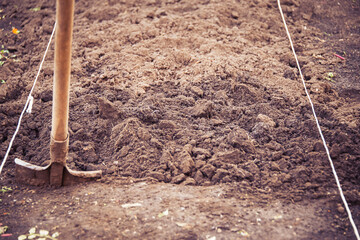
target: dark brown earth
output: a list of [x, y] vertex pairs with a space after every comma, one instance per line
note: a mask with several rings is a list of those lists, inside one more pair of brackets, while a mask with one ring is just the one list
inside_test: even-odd
[[[53, 44], [46, 59], [34, 95], [33, 113], [26, 115], [0, 179], [1, 186], [13, 189], [0, 194], [1, 202], [0, 222], [12, 236], [2, 238], [13, 239], [34, 227], [60, 233], [59, 239], [336, 239], [356, 239], [344, 209], [304, 91], [281, 19], [276, 1], [210, 1], [206, 0], [188, 1], [125, 1], [121, 0], [87, 1], [76, 1], [75, 12], [70, 109], [70, 147], [68, 165], [75, 170], [103, 170], [103, 178], [97, 182], [57, 189], [16, 184], [14, 157], [42, 166], [49, 164], [49, 149], [51, 121], [53, 63]], [[282, 4], [303, 72], [337, 171], [356, 223], [360, 226], [360, 74], [360, 2], [356, 0], [325, 1], [285, 0]], [[26, 0], [0, 0], [0, 38], [3, 51], [0, 72], [0, 138], [1, 142], [0, 157], [4, 156], [35, 76], [52, 30], [55, 17], [55, 1]], [[20, 34], [11, 33], [12, 27], [19, 28]], [[334, 53], [346, 58], [340, 60]]]

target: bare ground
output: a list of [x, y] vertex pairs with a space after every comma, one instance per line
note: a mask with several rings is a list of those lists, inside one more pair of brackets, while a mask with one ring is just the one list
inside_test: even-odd
[[[70, 148], [68, 166], [78, 170], [103, 170], [105, 176], [98, 182], [56, 189], [44, 187], [29, 187], [16, 184], [13, 159], [17, 157], [35, 164], [44, 165], [48, 163], [52, 97], [53, 49], [49, 53], [36, 89], [33, 115], [27, 115], [0, 180], [2, 185], [14, 189], [2, 194], [0, 223], [9, 227], [10, 239], [26, 233], [33, 226], [61, 233], [59, 239], [300, 239], [355, 239], [341, 203], [332, 174], [299, 78], [275, 1], [110, 1], [76, 1], [75, 16], [70, 113]], [[359, 162], [360, 88], [359, 73], [359, 1], [306, 1], [287, 0], [282, 3], [303, 71], [337, 170], [356, 223], [360, 222]], [[2, 0], [0, 8], [6, 17], [0, 20], [0, 38], [5, 51], [0, 70], [0, 87], [1, 157], [5, 153], [52, 29], [55, 12], [54, 2]], [[12, 27], [19, 27], [20, 33], [16, 35], [11, 32]], [[335, 57], [334, 53], [343, 56], [345, 60]]]

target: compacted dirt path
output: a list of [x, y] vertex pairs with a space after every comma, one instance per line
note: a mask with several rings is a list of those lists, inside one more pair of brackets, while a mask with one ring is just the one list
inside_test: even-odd
[[[68, 164], [71, 169], [87, 171], [101, 169], [104, 177], [97, 182], [57, 189], [19, 185], [15, 182], [14, 157], [42, 166], [49, 164], [49, 151], [52, 97], [53, 59], [53, 44], [48, 54], [35, 91], [32, 115], [26, 115], [0, 179], [2, 188], [0, 224], [8, 227], [9, 239], [16, 239], [33, 227], [59, 233], [59, 239], [355, 239], [354, 234], [346, 215], [295, 64], [280, 16], [276, 1], [210, 1], [206, 0], [188, 1], [124, 1], [120, 0], [94, 1], [76, 1], [75, 12], [70, 107], [70, 144]], [[308, 89], [312, 98], [337, 171], [356, 223], [360, 224], [360, 188], [359, 184], [360, 138], [359, 19], [360, 2], [347, 0], [331, 1], [285, 0], [282, 4], [301, 64]], [[1, 0], [0, 36], [1, 42], [0, 77], [0, 157], [4, 156], [52, 30], [55, 18], [55, 1], [13, 1]]]
[[[270, 194], [249, 194], [238, 189], [227, 185], [217, 185], [208, 187], [175, 185], [160, 183], [156, 184], [143, 182], [132, 183], [128, 182], [112, 182], [111, 184], [97, 183], [51, 190], [37, 189], [27, 189], [15, 190], [13, 194], [7, 194], [7, 204], [4, 211], [10, 214], [6, 218], [5, 224], [10, 226], [9, 232], [25, 234], [32, 227], [37, 226], [37, 229], [46, 229], [52, 233], [57, 232], [61, 234], [59, 239], [353, 239], [353, 234], [347, 223], [347, 219], [337, 204], [338, 199], [335, 193], [329, 194], [329, 198], [312, 200], [306, 199], [296, 202], [289, 200], [277, 199]], [[358, 207], [354, 210], [359, 211]], [[232, 192], [241, 192], [236, 194]]]

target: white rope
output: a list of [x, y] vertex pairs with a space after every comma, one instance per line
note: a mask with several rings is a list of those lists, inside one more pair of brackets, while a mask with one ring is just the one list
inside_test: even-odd
[[51, 41], [55, 32], [56, 26], [56, 22], [55, 22], [52, 33], [50, 38], [46, 49], [42, 60], [40, 64], [39, 69], [38, 71], [32, 87], [22, 112], [19, 118], [17, 126], [12, 138], [7, 149], [7, 151], [3, 159], [2, 163], [0, 167], [0, 176], [3, 168], [7, 159], [12, 146], [16, 136], [20, 128], [22, 119], [25, 112], [26, 110], [30, 115], [31, 111], [33, 102], [33, 98], [32, 93], [34, 89], [39, 76], [47, 53], [51, 43]]
[[30, 114], [31, 114], [32, 110], [33, 102], [34, 100], [33, 96], [30, 95], [29, 97], [30, 99], [29, 98], [29, 102], [26, 112]]
[[283, 12], [281, 7], [280, 0], [277, 0], [282, 19], [286, 30], [287, 35], [289, 39], [292, 51], [294, 55], [300, 75], [306, 94], [311, 106], [312, 110], [316, 123], [319, 132], [329, 160], [332, 170], [334, 176], [336, 181], [337, 186], [339, 190], [340, 195], [346, 210], [357, 240], [360, 240], [360, 237], [358, 232], [357, 227], [353, 220], [351, 212], [348, 206], [348, 204], [343, 193], [342, 188], [337, 175], [334, 165], [332, 160], [324, 137], [317, 117], [311, 98], [307, 90], [305, 82], [300, 66], [294, 47], [285, 19]]

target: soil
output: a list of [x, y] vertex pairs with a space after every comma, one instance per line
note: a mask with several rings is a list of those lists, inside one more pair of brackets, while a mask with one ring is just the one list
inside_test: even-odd
[[[70, 145], [67, 163], [72, 170], [103, 170], [103, 177], [98, 181], [59, 188], [26, 186], [15, 182], [15, 157], [43, 167], [49, 164], [54, 47], [52, 43], [35, 90], [32, 114], [26, 114], [0, 179], [1, 186], [13, 189], [0, 194], [1, 202], [0, 223], [9, 227], [5, 239], [15, 239], [33, 227], [60, 233], [60, 239], [356, 239], [338, 193], [337, 187], [292, 55], [276, 2], [268, 0], [234, 1], [117, 0], [95, 1], [78, 0], [75, 5], [70, 102]], [[321, 1], [299, 0], [283, 0], [282, 4], [309, 91], [341, 183], [356, 224], [360, 225], [360, 65], [360, 4], [358, 0]], [[0, 69], [0, 138], [1, 142], [0, 157], [4, 156], [39, 66], [55, 21], [55, 1], [27, 0], [1, 0], [0, 37], [3, 50]], [[18, 34], [12, 33], [12, 26], [20, 30]]]

